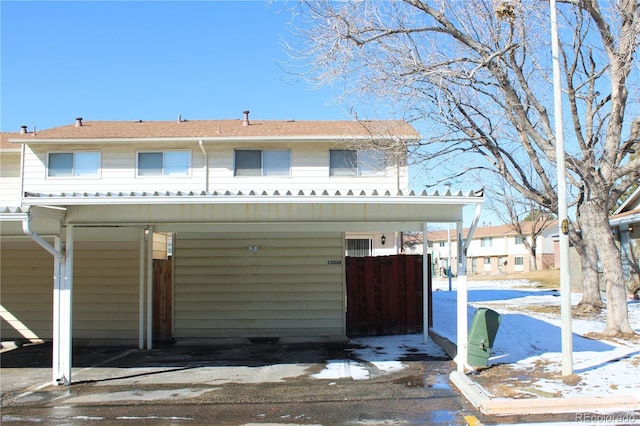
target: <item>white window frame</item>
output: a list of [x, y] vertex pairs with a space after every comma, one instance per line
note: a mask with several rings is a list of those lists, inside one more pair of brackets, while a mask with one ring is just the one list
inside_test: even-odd
[[[514, 259], [514, 271], [518, 271], [519, 272], [524, 271], [524, 264], [525, 260], [524, 256], [515, 256]], [[518, 262], [519, 261], [522, 263], [518, 264]]]
[[[136, 167], [135, 174], [136, 178], [140, 178], [145, 179], [149, 178], [153, 179], [162, 178], [190, 178], [192, 174], [192, 150], [186, 149], [181, 150], [177, 149], [175, 150], [140, 150], [136, 152]], [[140, 154], [162, 154], [162, 165], [161, 172], [157, 174], [140, 174]], [[186, 173], [176, 174], [168, 173], [166, 166], [166, 155], [172, 153], [187, 153], [188, 157]]]
[[486, 272], [488, 272], [492, 270], [492, 264], [491, 257], [484, 257], [483, 260], [483, 270]]
[[358, 241], [362, 242], [367, 241], [368, 247], [368, 253], [363, 256], [361, 255], [355, 256], [356, 257], [368, 257], [373, 255], [374, 244], [373, 243], [373, 238], [369, 237], [369, 238], [365, 237], [361, 238], [355, 237], [349, 237], [351, 238], [346, 238], [345, 245], [345, 256], [350, 256], [349, 254], [349, 241]]
[[[329, 176], [338, 178], [347, 177], [373, 177], [386, 176], [387, 164], [386, 156], [381, 152], [374, 150], [335, 149], [329, 149]], [[336, 174], [335, 169], [332, 165], [331, 158], [331, 152], [351, 152], [355, 153], [356, 163], [353, 168], [353, 173], [349, 174]], [[379, 157], [380, 164], [376, 165], [378, 168], [365, 163], [365, 160], [368, 156]]]
[[481, 247], [485, 248], [492, 247], [493, 237], [482, 237], [481, 240]]
[[[245, 178], [260, 177], [288, 178], [292, 176], [292, 159], [291, 150], [287, 149], [234, 149], [234, 162], [233, 173], [234, 177]], [[260, 152], [260, 174], [252, 175], [238, 175], [237, 164], [237, 153], [242, 151], [251, 151]], [[268, 169], [265, 169], [265, 154], [266, 152], [268, 157], [269, 153], [288, 153], [288, 174], [272, 174], [268, 172]]]
[[524, 244], [524, 240], [522, 236], [518, 235], [516, 236], [515, 237], [515, 245], [522, 245]]
[[[46, 179], [101, 179], [102, 166], [102, 160], [101, 151], [97, 150], [87, 150], [85, 151], [53, 151], [47, 152], [47, 160], [45, 174]], [[67, 154], [72, 155], [72, 164], [70, 174], [58, 175], [51, 175], [51, 154]], [[80, 169], [76, 167], [77, 157], [84, 154], [97, 154], [97, 167], [94, 173], [87, 174], [83, 173], [80, 173]]]

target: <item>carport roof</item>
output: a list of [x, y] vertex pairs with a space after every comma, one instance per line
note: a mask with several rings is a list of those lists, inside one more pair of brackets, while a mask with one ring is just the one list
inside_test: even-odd
[[470, 205], [480, 206], [483, 202], [483, 191], [463, 193], [426, 193], [378, 191], [283, 190], [269, 192], [261, 191], [233, 192], [229, 191], [193, 192], [35, 193], [26, 193], [23, 201], [25, 206], [38, 207], [64, 208], [66, 212], [66, 223], [79, 226], [154, 226], [156, 230], [172, 232], [228, 232], [241, 231], [297, 232], [302, 230], [333, 231], [395, 230], [399, 231], [420, 230], [425, 222], [450, 222], [462, 220], [463, 207]]
[[453, 194], [449, 191], [444, 194], [440, 194], [436, 191], [430, 195], [425, 191], [418, 193], [411, 191], [398, 191], [394, 193], [390, 191], [364, 190], [345, 190], [341, 191], [317, 190], [277, 190], [271, 191], [250, 190], [246, 191], [196, 191], [114, 192], [32, 193], [27, 191], [23, 200], [25, 205], [49, 205], [53, 206], [68, 205], [138, 204], [199, 204], [222, 203], [276, 203], [280, 202], [291, 203], [395, 203], [399, 202], [414, 204], [478, 204], [483, 198], [483, 191], [469, 191], [466, 195], [461, 191]]

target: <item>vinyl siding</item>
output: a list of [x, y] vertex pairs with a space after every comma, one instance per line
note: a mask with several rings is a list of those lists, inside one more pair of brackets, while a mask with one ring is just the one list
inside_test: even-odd
[[138, 339], [139, 273], [139, 242], [75, 242], [74, 253], [73, 327], [74, 339]]
[[28, 241], [21, 242], [9, 241], [0, 241], [0, 260], [1, 264], [0, 273], [0, 302], [3, 308], [17, 320], [10, 325], [4, 317], [1, 322], [1, 332], [2, 340], [20, 339], [31, 338], [45, 340], [50, 340], [52, 335], [53, 269], [54, 261], [52, 256], [34, 242]]
[[0, 153], [0, 206], [18, 206], [21, 204], [20, 195], [20, 153]]
[[[28, 192], [54, 193], [59, 192], [104, 192], [203, 191], [207, 189], [204, 156], [197, 143], [173, 143], [168, 146], [161, 143], [131, 144], [104, 144], [33, 146], [25, 147], [25, 173], [24, 190]], [[341, 148], [335, 143], [258, 143], [219, 143], [205, 142], [209, 168], [208, 190], [248, 191], [252, 190], [271, 191], [287, 189], [296, 190], [316, 190], [343, 191], [348, 189], [357, 190], [397, 191], [398, 187], [405, 191], [408, 186], [408, 170], [405, 164], [398, 173], [394, 164], [390, 161], [384, 174], [379, 176], [338, 177], [329, 175], [329, 150]], [[291, 150], [291, 177], [234, 176], [234, 149]], [[186, 149], [191, 150], [191, 175], [187, 177], [170, 177], [164, 176], [136, 177], [136, 153], [141, 151]], [[99, 150], [101, 154], [101, 170], [99, 178], [47, 178], [46, 173], [47, 152], [65, 152]]]
[[[137, 339], [138, 321], [138, 304], [139, 244], [135, 242], [104, 242], [98, 243], [76, 242], [74, 246], [73, 318], [73, 339]], [[0, 270], [2, 306], [23, 324], [19, 329], [2, 320], [2, 339], [23, 338], [28, 334], [28, 330], [42, 340], [50, 340], [52, 336], [54, 257], [34, 242], [20, 242], [2, 242], [1, 253], [2, 266]]]
[[[326, 234], [287, 234], [284, 238], [276, 234], [186, 236], [179, 234], [175, 242], [175, 338], [246, 337], [344, 337], [344, 277], [342, 264], [328, 264], [330, 260], [343, 260], [343, 235], [339, 233]], [[255, 254], [248, 250], [249, 246], [259, 246]]]
[[[25, 152], [25, 172], [24, 187], [26, 192], [89, 192], [170, 191], [202, 191], [204, 186], [203, 156], [196, 143], [173, 144], [168, 146], [150, 143], [136, 145], [116, 144], [105, 144], [99, 145], [53, 145], [49, 147], [40, 145], [28, 146]], [[191, 175], [187, 177], [153, 176], [141, 177], [136, 177], [136, 160], [138, 152], [143, 151], [186, 150], [191, 150]], [[46, 176], [47, 153], [55, 152], [101, 151], [101, 169], [99, 177], [80, 178], [76, 177], [62, 178], [58, 177], [52, 178]]]

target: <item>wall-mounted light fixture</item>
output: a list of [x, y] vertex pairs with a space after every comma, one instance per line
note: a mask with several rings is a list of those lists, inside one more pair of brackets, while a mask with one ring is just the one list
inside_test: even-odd
[[381, 238], [381, 244], [384, 245], [385, 245], [386, 241], [386, 238], [384, 234], [383, 234]]
[[259, 247], [255, 245], [251, 245], [253, 246], [249, 246], [248, 249], [250, 252], [255, 254], [259, 249]]

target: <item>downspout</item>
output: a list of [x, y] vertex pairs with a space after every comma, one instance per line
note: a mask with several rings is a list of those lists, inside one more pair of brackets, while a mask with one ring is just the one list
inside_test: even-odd
[[21, 149], [20, 173], [20, 188], [21, 206], [22, 204], [22, 198], [24, 195], [24, 164], [25, 158], [26, 144], [22, 144]]
[[204, 146], [203, 141], [201, 138], [199, 141], [199, 146], [204, 156], [205, 181], [205, 192], [209, 192], [209, 171], [208, 158], [208, 154], [205, 149]]
[[64, 256], [61, 251], [60, 251], [55, 248], [36, 233], [31, 229], [31, 215], [30, 211], [27, 215], [27, 219], [23, 220], [22, 223], [23, 232], [38, 244], [59, 260], [63, 260]]

